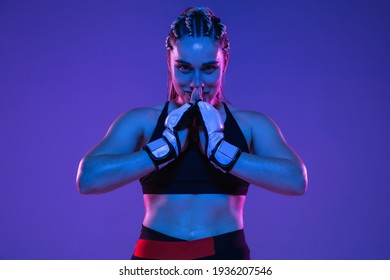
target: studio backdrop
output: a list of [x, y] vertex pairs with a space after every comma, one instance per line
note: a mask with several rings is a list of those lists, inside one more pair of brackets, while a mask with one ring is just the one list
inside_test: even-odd
[[390, 174], [389, 170], [390, 68], [390, 18], [390, 5], [388, 1], [336, 1], [332, 0], [264, 1], [124, 1], [53, 1], [1, 0], [0, 5], [0, 175], [0, 259], [129, 259], [138, 238], [144, 212], [140, 183], [136, 181], [109, 193], [97, 195], [79, 195], [75, 182], [78, 164], [81, 158], [100, 141], [116, 118], [130, 109], [164, 103], [167, 98], [167, 71], [165, 41], [171, 23], [187, 6], [208, 6], [225, 22], [231, 45], [229, 66], [224, 81], [224, 96], [235, 107], [264, 113], [278, 124], [287, 142], [295, 149], [307, 166], [309, 178], [309, 188], [304, 196], [285, 196], [267, 191], [257, 186], [250, 186], [245, 207], [245, 231], [253, 259], [390, 259]]

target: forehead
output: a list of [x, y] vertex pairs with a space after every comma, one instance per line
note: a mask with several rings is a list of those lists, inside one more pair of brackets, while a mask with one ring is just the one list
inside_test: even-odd
[[174, 60], [180, 59], [192, 63], [196, 64], [198, 62], [212, 61], [214, 60], [219, 61], [223, 59], [223, 54], [221, 49], [216, 41], [212, 38], [203, 36], [195, 38], [187, 36], [179, 39], [173, 48], [171, 56]]

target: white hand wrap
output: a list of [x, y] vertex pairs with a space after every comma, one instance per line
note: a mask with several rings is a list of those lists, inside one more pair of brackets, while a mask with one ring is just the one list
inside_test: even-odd
[[166, 129], [164, 130], [162, 138], [160, 138], [145, 145], [144, 149], [152, 160], [157, 170], [161, 169], [163, 167], [175, 159], [180, 153], [181, 149], [181, 144], [177, 133], [177, 129], [185, 125], [190, 121], [185, 119], [189, 114], [189, 109], [194, 105], [187, 103], [182, 106], [172, 111], [167, 117], [165, 121], [165, 125]]
[[175, 159], [175, 154], [173, 146], [171, 145], [165, 137], [162, 137], [145, 145], [143, 148], [147, 152], [149, 156], [152, 160], [157, 170], [161, 169], [163, 167]]
[[241, 154], [241, 150], [237, 147], [229, 143], [224, 140], [221, 140], [221, 141], [212, 153], [211, 157], [210, 158], [211, 162], [217, 167], [221, 169], [225, 172], [230, 172], [230, 171], [233, 167]]
[[206, 155], [216, 167], [220, 168], [223, 172], [228, 172], [231, 170], [241, 154], [241, 150], [237, 147], [225, 141], [223, 132], [224, 128], [224, 124], [220, 115], [217, 109], [207, 102], [199, 101], [197, 103], [205, 128], [205, 134], [206, 138], [205, 151]]
[[221, 117], [217, 109], [208, 103], [203, 101], [196, 102], [205, 127], [205, 134], [206, 138], [205, 151], [207, 157], [210, 158], [212, 152], [217, 145], [224, 137], [223, 129], [224, 131], [224, 125]]
[[187, 103], [172, 111], [167, 117], [165, 121], [165, 125], [166, 129], [164, 130], [163, 134], [166, 138], [172, 145], [175, 149], [176, 157], [180, 154], [181, 150], [181, 144], [177, 132], [178, 128], [183, 125], [184, 122], [188, 122], [183, 118], [187, 118], [186, 113], [188, 114], [190, 110], [189, 110], [193, 105], [189, 103]]

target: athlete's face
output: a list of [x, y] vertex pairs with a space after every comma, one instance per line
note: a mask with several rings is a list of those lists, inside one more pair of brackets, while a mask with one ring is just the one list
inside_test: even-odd
[[192, 90], [195, 88], [202, 88], [203, 94], [203, 100], [214, 105], [217, 101], [216, 97], [220, 90], [222, 82], [222, 78], [227, 65], [227, 61], [225, 61], [224, 54], [222, 50], [214, 39], [209, 37], [200, 37], [196, 38], [185, 36], [177, 41], [170, 53], [168, 64], [169, 70], [171, 74], [172, 82], [177, 95], [176, 100], [180, 105], [190, 101]]

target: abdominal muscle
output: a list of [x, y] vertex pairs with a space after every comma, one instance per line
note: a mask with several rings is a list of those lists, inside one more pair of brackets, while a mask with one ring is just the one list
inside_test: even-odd
[[211, 194], [144, 194], [145, 215], [143, 225], [157, 231], [170, 236], [186, 240], [194, 240], [222, 234], [243, 228], [243, 208], [245, 200], [245, 196], [241, 195]]

